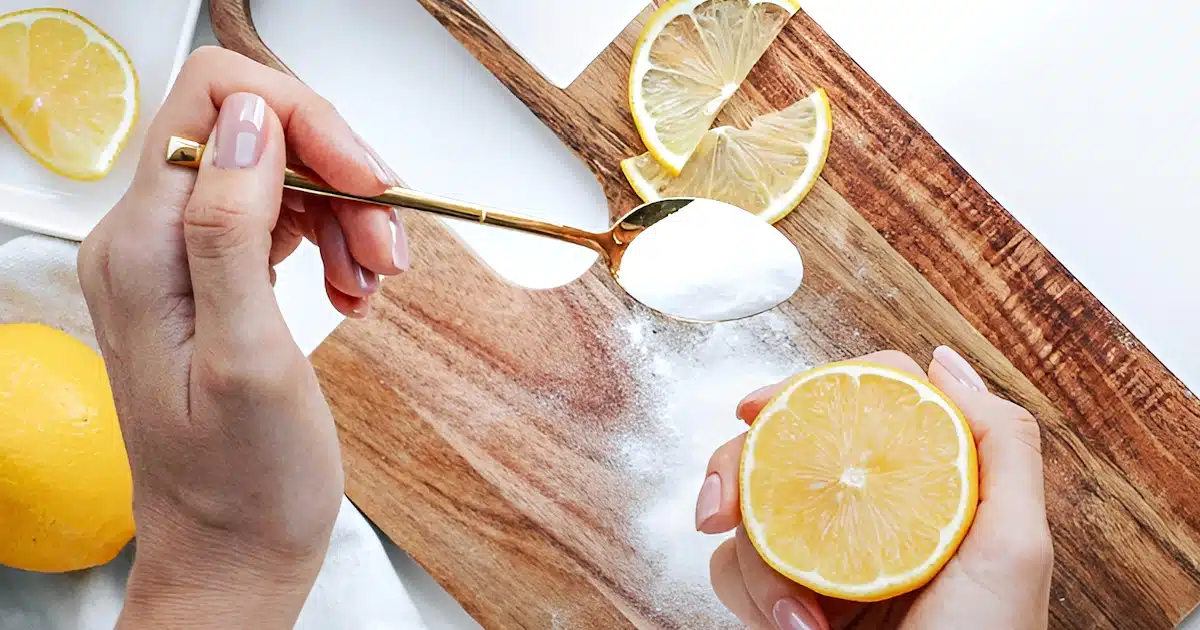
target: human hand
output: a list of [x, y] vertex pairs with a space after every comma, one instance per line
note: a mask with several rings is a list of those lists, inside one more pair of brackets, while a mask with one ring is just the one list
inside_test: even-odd
[[[970, 422], [977, 446], [980, 469], [980, 503], [972, 526], [955, 555], [929, 585], [903, 597], [870, 605], [822, 597], [776, 573], [761, 559], [741, 526], [738, 475], [745, 434], [720, 447], [711, 458], [697, 505], [697, 529], [713, 535], [737, 528], [736, 535], [716, 549], [710, 562], [713, 588], [723, 603], [748, 626], [757, 630], [928, 629], [1030, 630], [1047, 628], [1053, 550], [1045, 509], [1039, 426], [1025, 409], [988, 393], [984, 380], [956, 353], [945, 347], [937, 349], [927, 375], [909, 356], [893, 351], [871, 354], [861, 359], [890, 366], [928, 380], [956, 403]], [[782, 385], [773, 385], [752, 393], [738, 405], [737, 416], [750, 424]]]
[[[311, 365], [291, 337], [273, 293], [274, 269], [307, 236], [320, 246], [330, 301], [344, 314], [362, 317], [382, 275], [398, 274], [408, 266], [407, 241], [398, 216], [388, 208], [282, 195], [283, 172], [289, 151], [336, 188], [364, 196], [381, 194], [395, 179], [329, 103], [298, 81], [228, 51], [209, 47], [192, 54], [149, 130], [137, 172], [127, 193], [86, 240], [79, 253], [79, 275], [107, 366], [133, 473], [137, 550], [121, 627], [197, 627], [292, 627], [320, 568], [343, 495], [343, 473], [335, 427]], [[209, 140], [199, 172], [167, 165], [164, 152], [171, 134]]]

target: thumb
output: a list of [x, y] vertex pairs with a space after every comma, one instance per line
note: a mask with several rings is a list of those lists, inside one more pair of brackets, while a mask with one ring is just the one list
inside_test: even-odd
[[1031, 414], [1020, 406], [989, 393], [984, 382], [966, 360], [949, 348], [943, 346], [936, 349], [929, 373], [931, 382], [950, 397], [961, 409], [969, 422], [977, 444], [980, 470], [980, 508], [1012, 518], [1027, 518], [1035, 522], [1045, 522], [1045, 504], [1043, 466], [1039, 426]]
[[286, 150], [282, 128], [276, 115], [261, 97], [248, 93], [234, 93], [224, 100], [215, 126], [208, 141], [193, 191], [184, 213], [184, 234], [195, 301], [198, 335], [202, 326], [213, 325], [229, 334], [273, 316], [279, 317], [271, 283], [269, 263], [272, 230], [279, 217]]

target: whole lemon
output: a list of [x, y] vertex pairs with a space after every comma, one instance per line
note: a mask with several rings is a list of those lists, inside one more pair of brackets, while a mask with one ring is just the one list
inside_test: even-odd
[[134, 535], [131, 474], [103, 361], [91, 348], [63, 332], [40, 324], [0, 324], [0, 564], [20, 569], [43, 572], [64, 572], [96, 566], [112, 560]]

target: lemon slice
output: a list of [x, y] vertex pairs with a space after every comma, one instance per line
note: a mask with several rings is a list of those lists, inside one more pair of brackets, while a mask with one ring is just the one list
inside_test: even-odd
[[741, 507], [747, 534], [765, 561], [786, 577], [817, 592], [836, 598], [857, 601], [877, 601], [909, 592], [929, 582], [954, 553], [973, 521], [978, 499], [978, 474], [974, 440], [966, 421], [954, 404], [927, 382], [891, 368], [860, 362], [843, 362], [817, 368], [795, 378], [763, 410], [748, 433], [741, 466]]
[[671, 174], [679, 174], [721, 109], [730, 99], [789, 19], [800, 9], [795, 0], [672, 0], [661, 7], [650, 17], [634, 50], [629, 90], [630, 107], [641, 138], [651, 154]]
[[82, 16], [63, 9], [33, 9], [0, 16], [0, 119], [18, 142], [30, 155], [52, 171], [76, 180], [93, 180], [102, 178], [111, 170], [136, 121], [138, 113], [138, 82], [134, 68], [126, 52], [111, 38]]
[[672, 197], [699, 197], [715, 199], [743, 208], [771, 222], [777, 221], [792, 211], [812, 189], [820, 175], [828, 156], [832, 126], [830, 104], [824, 90], [818, 91], [786, 109], [759, 117], [745, 130], [729, 127], [721, 127], [708, 131], [703, 137], [693, 156], [678, 176], [674, 176], [648, 153], [624, 160], [621, 167], [636, 193], [646, 202]]

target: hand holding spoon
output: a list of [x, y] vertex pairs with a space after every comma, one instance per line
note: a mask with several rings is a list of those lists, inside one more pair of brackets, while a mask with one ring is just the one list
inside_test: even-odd
[[[673, 198], [646, 203], [629, 212], [605, 232], [592, 232], [394, 186], [376, 198], [345, 194], [296, 169], [286, 169], [283, 187], [307, 193], [417, 210], [566, 241], [598, 252], [605, 260], [614, 279], [633, 299], [667, 316], [697, 322], [730, 321], [762, 313], [789, 299], [799, 287], [804, 274], [800, 252], [783, 234], [763, 220], [735, 206], [707, 199]], [[204, 155], [204, 144], [172, 136], [166, 153], [169, 164], [198, 168]]]

